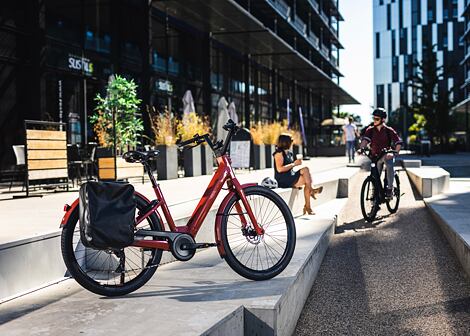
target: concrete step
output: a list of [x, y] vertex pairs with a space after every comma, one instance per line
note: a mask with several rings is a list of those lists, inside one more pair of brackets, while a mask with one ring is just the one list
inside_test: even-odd
[[431, 197], [439, 194], [444, 192], [448, 189], [449, 185], [450, 174], [445, 170], [439, 167], [429, 167], [425, 167], [417, 168], [406, 168], [407, 173], [410, 180], [423, 198]]
[[470, 210], [470, 179], [451, 179], [448, 191], [439, 195], [424, 199], [425, 204], [440, 227], [456, 254], [463, 267], [467, 273], [470, 280]]
[[[44, 220], [49, 220], [55, 229], [47, 227], [45, 234], [37, 234], [32, 237], [0, 243], [0, 265], [2, 272], [0, 279], [0, 302], [62, 280], [66, 277], [66, 269], [62, 259], [60, 248], [60, 239], [61, 231], [58, 226], [61, 214], [56, 207], [43, 214]], [[349, 179], [358, 172], [358, 168], [340, 168], [316, 174], [314, 182], [318, 185], [324, 185], [324, 190], [313, 203], [314, 207], [339, 197], [347, 197]], [[177, 194], [180, 197], [172, 197], [170, 205], [170, 210], [177, 226], [186, 224], [199, 199], [194, 199], [192, 195], [188, 196], [187, 190], [192, 190], [187, 180], [180, 183]], [[214, 242], [214, 225], [217, 209], [225, 194], [220, 194], [197, 236], [197, 242]], [[303, 191], [294, 189], [275, 189], [290, 207], [294, 215], [301, 215], [304, 203]], [[147, 195], [151, 195], [150, 185], [136, 185], [136, 189]], [[261, 181], [266, 172], [262, 171], [250, 175], [253, 181]], [[162, 263], [174, 261], [174, 257], [166, 251], [163, 255]], [[211, 177], [200, 177], [200, 184], [205, 185]], [[175, 182], [171, 182], [174, 189], [178, 186]], [[247, 176], [239, 178], [241, 181], [246, 180]], [[177, 199], [184, 199], [178, 203]]]
[[79, 287], [72, 279], [0, 305], [0, 335], [37, 335], [41, 333], [51, 335], [65, 335], [74, 333], [126, 335], [147, 332], [153, 328], [164, 335], [291, 335], [317, 273], [334, 230], [337, 215], [345, 205], [347, 199], [335, 199], [316, 207], [316, 216], [304, 216], [296, 218], [297, 242], [295, 253], [288, 267], [276, 278], [266, 281], [255, 282], [244, 279], [231, 270], [227, 264], [218, 256], [216, 249], [211, 249], [198, 253], [189, 263], [176, 262], [161, 266], [153, 278], [141, 289], [122, 298], [101, 298]]

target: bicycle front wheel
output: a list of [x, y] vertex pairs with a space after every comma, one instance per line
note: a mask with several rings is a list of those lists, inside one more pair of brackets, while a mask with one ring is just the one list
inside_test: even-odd
[[393, 197], [389, 200], [386, 200], [386, 205], [390, 213], [394, 214], [398, 210], [400, 199], [400, 183], [399, 178], [397, 174], [395, 174], [394, 179], [394, 183], [392, 193]]
[[[162, 256], [161, 250], [143, 248], [130, 246], [119, 250], [98, 250], [87, 248], [82, 244], [80, 236], [78, 206], [71, 215], [62, 232], [61, 247], [64, 261], [71, 276], [84, 288], [99, 295], [110, 296], [118, 296], [127, 294], [136, 290], [145, 284], [154, 274]], [[161, 223], [156, 215], [152, 214], [135, 228], [161, 231]], [[135, 197], [137, 210], [144, 209], [148, 202], [136, 194]]]
[[368, 176], [364, 181], [361, 188], [361, 209], [363, 216], [366, 221], [371, 222], [375, 219], [379, 206], [379, 190], [377, 187], [377, 182], [372, 176]]
[[[295, 248], [296, 238], [295, 223], [291, 212], [287, 205], [279, 195], [270, 189], [259, 186], [253, 186], [244, 189], [247, 200], [259, 225], [264, 229], [264, 234], [260, 236], [256, 234], [248, 216], [238, 195], [232, 196], [223, 212], [223, 218], [221, 228], [221, 238], [225, 254], [225, 260], [233, 270], [243, 277], [253, 280], [266, 280], [274, 277], [283, 271], [291, 260]], [[242, 208], [242, 215], [238, 212]]]

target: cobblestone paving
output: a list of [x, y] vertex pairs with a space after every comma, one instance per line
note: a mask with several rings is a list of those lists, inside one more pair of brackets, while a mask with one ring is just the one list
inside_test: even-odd
[[333, 238], [299, 320], [294, 335], [470, 335], [470, 283], [450, 246], [424, 206], [422, 201], [416, 200], [405, 172], [400, 172], [402, 192], [405, 192], [397, 214], [389, 215], [384, 205], [379, 213], [379, 218], [372, 224], [366, 224], [362, 219], [359, 202], [360, 186], [367, 173], [362, 171], [352, 182], [352, 188], [346, 210], [338, 222], [343, 224], [337, 227], [337, 233]]

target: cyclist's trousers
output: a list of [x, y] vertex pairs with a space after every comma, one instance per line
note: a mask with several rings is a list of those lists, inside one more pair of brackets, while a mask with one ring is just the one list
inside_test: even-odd
[[387, 185], [389, 189], [393, 188], [394, 172], [394, 166], [395, 158], [388, 160], [387, 161], [384, 155], [377, 163], [377, 168], [379, 172], [379, 176], [381, 174], [383, 167], [384, 163], [386, 165], [387, 173]]

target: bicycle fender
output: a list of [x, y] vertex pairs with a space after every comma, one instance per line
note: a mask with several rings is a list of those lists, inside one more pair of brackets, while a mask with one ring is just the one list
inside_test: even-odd
[[77, 198], [71, 205], [65, 204], [64, 209], [65, 213], [61, 221], [59, 228], [63, 228], [66, 224], [68, 222], [69, 218], [75, 209], [79, 204], [79, 198]]
[[[235, 194], [235, 190], [231, 190], [225, 197], [221, 203], [219, 207], [216, 215], [215, 228], [215, 239], [217, 246], [218, 251], [221, 258], [225, 258], [225, 252], [221, 239], [221, 227], [223, 216], [223, 211], [227, 205], [231, 197]], [[241, 188], [244, 189], [248, 187], [255, 186], [258, 184], [256, 183], [247, 183], [241, 185]]]

